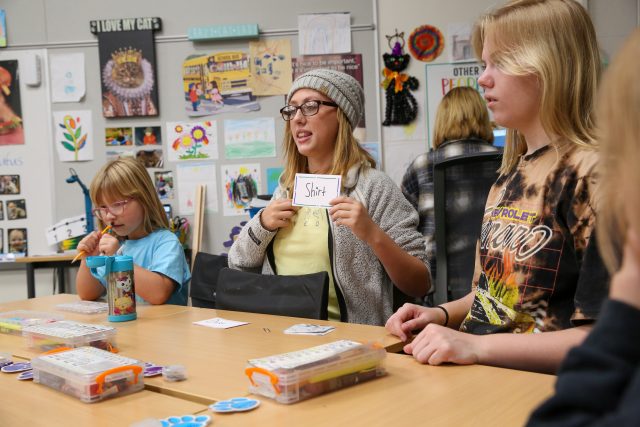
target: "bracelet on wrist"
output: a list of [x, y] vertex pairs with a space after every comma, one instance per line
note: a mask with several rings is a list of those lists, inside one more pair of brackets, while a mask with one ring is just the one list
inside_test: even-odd
[[434, 307], [440, 309], [444, 312], [445, 316], [445, 320], [443, 324], [446, 328], [449, 322], [449, 314], [446, 308], [440, 305], [438, 305]]

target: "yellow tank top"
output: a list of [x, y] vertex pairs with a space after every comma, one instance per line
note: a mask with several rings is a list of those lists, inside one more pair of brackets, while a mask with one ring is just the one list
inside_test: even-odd
[[328, 312], [330, 320], [340, 320], [340, 310], [334, 284], [328, 246], [329, 226], [325, 208], [301, 207], [292, 219], [290, 226], [279, 229], [274, 239], [273, 249], [277, 273], [281, 275], [292, 275], [307, 274], [325, 271], [329, 274], [329, 295]]

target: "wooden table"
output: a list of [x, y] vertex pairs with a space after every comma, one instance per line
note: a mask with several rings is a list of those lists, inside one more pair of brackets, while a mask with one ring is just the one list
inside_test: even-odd
[[[322, 336], [284, 335], [283, 330], [297, 323], [309, 323], [307, 319], [198, 308], [191, 308], [187, 311], [156, 319], [150, 324], [130, 322], [118, 328], [118, 339], [121, 350], [130, 356], [161, 365], [182, 364], [188, 369], [189, 381], [173, 383], [168, 383], [158, 378], [148, 383], [175, 395], [206, 403], [247, 394], [249, 381], [244, 372], [248, 359], [297, 350], [343, 339], [367, 342], [376, 341], [390, 348], [396, 346], [400, 341], [386, 332], [384, 328], [364, 325], [357, 325], [314, 320], [314, 324], [332, 324], [337, 327], [332, 333]], [[214, 329], [193, 324], [194, 321], [209, 319], [214, 317], [251, 322], [247, 325], [229, 329]]]
[[[114, 323], [107, 322], [105, 314], [89, 315], [54, 310], [55, 304], [77, 300], [76, 295], [55, 295], [0, 305], [0, 309], [26, 309], [53, 312], [64, 315], [66, 319], [113, 326], [117, 328], [116, 343], [122, 355], [161, 365], [182, 364], [187, 368], [188, 381], [169, 383], [160, 378], [149, 378], [147, 382], [152, 389], [207, 404], [223, 399], [247, 394], [248, 380], [243, 371], [248, 359], [297, 350], [343, 339], [347, 339], [365, 342], [380, 342], [390, 351], [402, 344], [399, 339], [389, 334], [381, 327], [314, 320], [315, 324], [330, 324], [336, 327], [335, 331], [323, 336], [284, 335], [283, 330], [296, 323], [309, 323], [307, 319], [169, 305], [139, 305], [137, 321]], [[24, 338], [16, 336], [3, 337], [0, 333], [0, 344], [12, 348], [15, 356], [30, 359], [37, 356], [39, 352], [26, 348]], [[196, 321], [214, 317], [251, 322], [247, 325], [229, 329], [215, 329], [192, 324]]]
[[[17, 309], [45, 310], [64, 314], [65, 318], [87, 322], [115, 325], [117, 329], [117, 343], [123, 355], [162, 365], [181, 364], [187, 368], [188, 380], [183, 382], [166, 382], [160, 377], [146, 379], [144, 394], [138, 393], [90, 405], [78, 402], [84, 408], [71, 419], [73, 425], [99, 425], [89, 417], [108, 416], [119, 407], [129, 418], [143, 419], [137, 401], [162, 396], [168, 399], [166, 406], [158, 400], [149, 413], [158, 418], [197, 410], [217, 400], [248, 395], [248, 380], [243, 372], [247, 359], [301, 349], [340, 339], [381, 342], [388, 348], [396, 348], [399, 342], [381, 327], [318, 321], [314, 323], [335, 325], [337, 330], [325, 336], [304, 336], [286, 335], [281, 332], [288, 326], [310, 320], [284, 317], [168, 305], [139, 307], [137, 321], [118, 323], [107, 323], [105, 314], [87, 315], [56, 311], [55, 304], [78, 299], [73, 295], [55, 295], [0, 305], [0, 310]], [[282, 405], [261, 396], [254, 396], [262, 401], [261, 407], [254, 411], [240, 414], [214, 414], [214, 425], [244, 426], [299, 425], [323, 426], [328, 424], [356, 426], [418, 423], [437, 426], [462, 425], [522, 425], [533, 408], [552, 393], [555, 376], [483, 366], [427, 366], [419, 364], [410, 356], [388, 353], [385, 364], [388, 374], [381, 378], [291, 405]], [[26, 349], [23, 337], [0, 334], [0, 349], [30, 359], [38, 354]], [[39, 385], [31, 385], [43, 389], [53, 413], [59, 415], [76, 404], [74, 399]], [[192, 322], [213, 317], [249, 321], [249, 325], [223, 330], [194, 325]], [[16, 394], [18, 400], [33, 402], [30, 393]], [[181, 409], [176, 402], [187, 402], [194, 406]], [[6, 381], [0, 381], [0, 391], [5, 387]], [[85, 408], [101, 408], [94, 413]], [[14, 411], [8, 415], [20, 420]]]
[[464, 366], [427, 366], [419, 364], [410, 355], [388, 354], [385, 362], [388, 375], [361, 384], [290, 405], [284, 405], [260, 396], [250, 396], [261, 400], [261, 406], [254, 411], [229, 415], [223, 414], [217, 416], [216, 421], [222, 426], [302, 426], [309, 427], [335, 425], [354, 427], [359, 426], [403, 426], [416, 425], [449, 427], [476, 426], [521, 426], [540, 402], [552, 394], [555, 376], [478, 365]]
[[24, 263], [26, 267], [27, 281], [27, 294], [28, 298], [35, 298], [35, 268], [52, 268], [57, 269], [57, 279], [60, 286], [60, 292], [67, 292], [64, 274], [64, 269], [72, 266], [71, 262], [75, 256], [75, 254], [63, 254], [59, 255], [37, 256], [32, 256], [16, 258], [15, 263]]
[[0, 406], [0, 426], [42, 426], [53, 427], [84, 426], [100, 427], [125, 426], [149, 418], [165, 418], [170, 416], [203, 413], [210, 413], [204, 405], [146, 390], [96, 403], [89, 404], [40, 384], [35, 384], [31, 381], [17, 381], [17, 374], [0, 374], [0, 393], [3, 397], [3, 402]]

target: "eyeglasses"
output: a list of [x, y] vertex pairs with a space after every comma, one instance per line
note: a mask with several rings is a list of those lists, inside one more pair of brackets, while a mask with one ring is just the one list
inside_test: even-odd
[[320, 105], [324, 105], [334, 107], [339, 107], [336, 103], [326, 101], [314, 100], [310, 100], [298, 106], [292, 105], [287, 105], [283, 107], [280, 111], [282, 116], [285, 121], [289, 121], [294, 118], [298, 110], [302, 111], [303, 116], [312, 116], [318, 113], [319, 107]]
[[103, 206], [92, 210], [93, 214], [100, 219], [103, 220], [105, 219], [108, 213], [110, 213], [115, 216], [122, 214], [124, 211], [126, 204], [133, 199], [127, 199], [125, 200], [119, 201], [107, 206]]

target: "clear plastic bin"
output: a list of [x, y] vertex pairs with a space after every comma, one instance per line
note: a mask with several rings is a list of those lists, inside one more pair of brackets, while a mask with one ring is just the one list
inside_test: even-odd
[[82, 300], [69, 303], [56, 304], [56, 308], [60, 310], [80, 313], [85, 314], [95, 314], [104, 313], [108, 312], [108, 303], [104, 302], [92, 301], [86, 301]]
[[64, 318], [63, 315], [44, 312], [25, 310], [16, 310], [7, 312], [0, 313], [0, 333], [4, 333], [17, 335], [21, 335], [22, 331], [25, 326], [55, 322]]
[[138, 391], [144, 388], [144, 378], [143, 374], [144, 362], [118, 355], [92, 347], [82, 347], [74, 349], [55, 350], [48, 354], [34, 358], [31, 362], [34, 375], [34, 382], [42, 384], [75, 397], [86, 403], [93, 403], [109, 397], [114, 397]]
[[73, 348], [85, 346], [90, 346], [116, 353], [118, 352], [115, 339], [116, 331], [114, 327], [95, 324], [88, 324], [72, 321], [59, 321], [53, 323], [23, 327], [23, 335], [27, 341], [27, 347], [42, 352], [62, 347]]
[[245, 372], [250, 381], [249, 392], [274, 399], [280, 403], [289, 404], [385, 375], [384, 360], [387, 352], [377, 344], [363, 344], [346, 340], [341, 340], [308, 349], [261, 358], [249, 360]]

